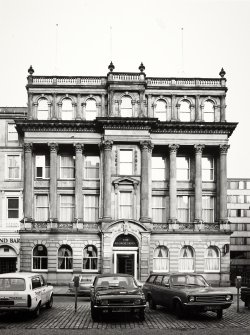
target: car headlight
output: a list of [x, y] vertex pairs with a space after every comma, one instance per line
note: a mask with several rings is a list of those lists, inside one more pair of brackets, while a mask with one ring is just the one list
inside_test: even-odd
[[195, 301], [195, 297], [193, 296], [189, 296], [188, 298], [189, 302], [194, 302]]
[[106, 299], [102, 300], [100, 300], [100, 304], [103, 305], [108, 305], [108, 300]]
[[231, 295], [226, 295], [225, 299], [227, 300], [225, 301], [229, 301], [233, 298], [232, 297]]
[[135, 305], [137, 305], [141, 304], [141, 299], [135, 299], [134, 302]]

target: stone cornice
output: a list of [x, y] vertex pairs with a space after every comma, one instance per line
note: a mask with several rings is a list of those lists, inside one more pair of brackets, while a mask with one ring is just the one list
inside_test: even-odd
[[229, 138], [239, 123], [223, 122], [178, 122], [174, 121], [166, 122], [161, 122], [157, 119], [153, 118], [132, 118], [112, 117], [108, 118], [104, 117], [100, 117], [93, 121], [79, 120], [66, 121], [58, 120], [47, 120], [43, 121], [37, 120], [16, 120], [16, 127], [19, 133], [22, 134], [27, 131], [32, 132], [97, 132], [101, 133], [106, 129], [138, 130], [147, 130], [151, 133], [173, 133], [180, 134], [184, 133], [203, 134], [227, 134]]

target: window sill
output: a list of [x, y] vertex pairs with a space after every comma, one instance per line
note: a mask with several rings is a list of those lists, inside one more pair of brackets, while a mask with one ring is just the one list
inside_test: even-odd
[[48, 273], [48, 269], [32, 269], [32, 272], [39, 273]]
[[98, 273], [98, 270], [92, 270], [82, 269], [82, 271], [80, 272], [85, 273]]
[[56, 272], [69, 273], [73, 273], [73, 269], [64, 269], [66, 270], [61, 269], [57, 269]]

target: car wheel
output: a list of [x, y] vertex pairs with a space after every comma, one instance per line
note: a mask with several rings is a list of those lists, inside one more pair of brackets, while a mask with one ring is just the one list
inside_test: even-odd
[[222, 319], [223, 314], [223, 310], [221, 309], [222, 310], [217, 310], [217, 319]]
[[156, 309], [156, 305], [152, 297], [150, 296], [149, 295], [148, 300], [149, 308], [155, 310]]
[[53, 296], [52, 294], [49, 300], [46, 304], [46, 308], [48, 309], [52, 308], [53, 304]]
[[177, 301], [175, 305], [175, 311], [178, 318], [181, 319], [183, 318], [185, 314], [184, 311], [182, 304], [178, 301]]
[[40, 303], [39, 303], [35, 310], [32, 312], [32, 316], [35, 318], [39, 317], [40, 313]]
[[140, 310], [139, 315], [139, 319], [140, 321], [144, 321], [145, 319], [145, 314], [144, 310]]
[[97, 310], [95, 310], [91, 305], [91, 316], [93, 321], [95, 322], [99, 320], [99, 315]]

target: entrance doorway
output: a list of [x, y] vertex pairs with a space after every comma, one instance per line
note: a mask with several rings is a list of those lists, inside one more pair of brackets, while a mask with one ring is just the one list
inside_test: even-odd
[[130, 255], [122, 254], [117, 254], [117, 272], [119, 273], [128, 274], [133, 276], [135, 275], [134, 270], [134, 254], [128, 254]]
[[17, 268], [16, 264], [17, 262], [17, 258], [11, 257], [13, 258], [0, 258], [0, 274], [4, 273], [15, 272], [16, 272], [16, 268]]

